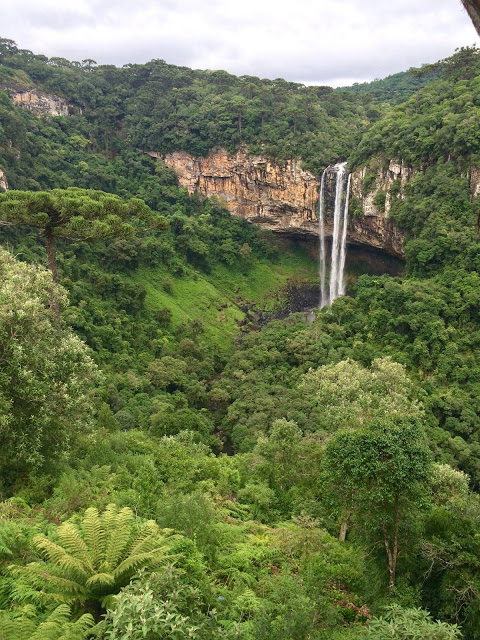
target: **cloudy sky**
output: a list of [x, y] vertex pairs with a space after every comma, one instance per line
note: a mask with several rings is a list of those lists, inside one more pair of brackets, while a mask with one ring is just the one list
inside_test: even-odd
[[153, 58], [161, 58], [170, 63], [198, 69], [223, 69], [238, 75], [252, 75], [273, 79], [279, 77], [308, 84], [344, 85], [378, 78], [451, 55], [456, 47], [478, 44], [478, 37], [459, 0], [289, 0], [113, 0], [2, 0], [2, 16], [0, 36], [15, 40], [19, 46], [50, 57], [57, 56], [75, 60], [93, 58], [100, 64], [122, 65], [131, 62], [145, 62]]

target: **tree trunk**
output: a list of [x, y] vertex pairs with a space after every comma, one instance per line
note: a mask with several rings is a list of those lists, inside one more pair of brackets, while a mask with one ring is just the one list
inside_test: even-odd
[[47, 266], [51, 272], [54, 283], [57, 284], [58, 282], [58, 274], [56, 256], [56, 251], [55, 240], [52, 234], [48, 233], [47, 232], [46, 237]]
[[394, 507], [394, 516], [392, 528], [393, 528], [393, 540], [391, 544], [385, 524], [382, 528], [384, 536], [384, 543], [388, 560], [389, 581], [388, 588], [389, 592], [392, 592], [395, 586], [396, 574], [396, 567], [398, 555], [398, 536], [399, 516], [398, 497], [396, 495]]
[[54, 314], [57, 322], [60, 323], [60, 308], [55, 293], [55, 286], [58, 282], [58, 274], [56, 256], [56, 251], [55, 240], [52, 234], [46, 233], [46, 240], [47, 265], [51, 273], [54, 285], [50, 291], [50, 309]]
[[462, 3], [470, 18], [478, 34], [480, 35], [480, 0], [462, 0]]
[[391, 547], [387, 531], [385, 526], [383, 527], [384, 539], [384, 543], [387, 555], [388, 561], [388, 568], [389, 576], [388, 591], [391, 593], [395, 586], [396, 575], [397, 549], [397, 532], [395, 532], [394, 537], [394, 542], [392, 547]]
[[341, 522], [339, 534], [338, 538], [339, 542], [343, 542], [345, 541], [347, 532], [350, 525], [350, 523], [351, 511], [349, 511]]

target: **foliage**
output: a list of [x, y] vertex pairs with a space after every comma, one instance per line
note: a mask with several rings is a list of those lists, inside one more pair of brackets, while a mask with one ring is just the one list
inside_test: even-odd
[[15, 638], [22, 640], [83, 640], [87, 637], [89, 628], [93, 626], [94, 622], [91, 614], [84, 614], [74, 622], [70, 620], [70, 606], [61, 603], [51, 613], [42, 616], [38, 615], [33, 605], [26, 605], [12, 613], [0, 610], [0, 640], [9, 640]]
[[147, 574], [141, 570], [138, 578], [125, 587], [115, 599], [115, 604], [106, 617], [102, 637], [106, 640], [114, 640], [120, 637], [130, 640], [135, 640], [148, 637], [171, 640], [189, 638], [226, 638], [224, 630], [219, 630], [214, 610], [209, 610], [208, 603], [204, 601], [198, 588], [184, 580], [182, 575], [172, 567], [167, 566], [163, 571]]
[[[0, 466], [4, 491], [22, 474], [34, 471], [62, 456], [77, 433], [86, 429], [92, 416], [91, 400], [88, 395], [97, 380], [97, 370], [85, 346], [69, 328], [57, 326], [47, 305], [53, 285], [50, 275], [44, 269], [18, 262], [6, 250], [0, 249], [0, 348], [1, 380], [0, 403], [1, 445]], [[56, 297], [66, 304], [65, 289], [55, 286]]]
[[147, 566], [151, 569], [166, 564], [171, 556], [172, 541], [167, 533], [161, 531], [153, 521], [138, 522], [130, 508], [119, 509], [111, 503], [101, 515], [94, 507], [87, 509], [83, 518], [79, 523], [67, 521], [58, 526], [50, 538], [40, 534], [34, 538], [34, 544], [46, 559], [28, 564], [24, 567], [12, 567], [14, 574], [20, 578], [16, 599], [32, 599], [40, 603], [61, 603], [72, 604], [78, 601], [87, 611], [90, 607], [96, 617], [108, 603], [113, 595], [129, 582], [132, 576], [139, 568]]
[[369, 624], [368, 629], [363, 635], [365, 637], [380, 640], [387, 640], [390, 638], [397, 640], [404, 640], [418, 638], [422, 638], [426, 640], [454, 640], [463, 636], [456, 625], [451, 625], [438, 621], [434, 622], [428, 612], [420, 609], [403, 609], [397, 605], [391, 605], [386, 612], [385, 617], [371, 620]]
[[478, 84], [480, 80], [479, 50], [473, 46], [459, 49], [453, 56], [443, 61], [440, 77], [430, 82], [402, 104], [395, 107], [371, 127], [352, 156], [352, 162], [356, 165], [376, 155], [392, 158], [401, 158], [406, 164], [418, 167], [433, 161], [452, 159], [466, 167], [470, 158], [478, 157], [479, 148], [478, 125]]
[[478, 609], [480, 593], [478, 577], [478, 537], [476, 533], [480, 516], [480, 506], [477, 494], [469, 494], [462, 490], [456, 490], [446, 504], [436, 506], [428, 516], [425, 525], [425, 534], [421, 543], [423, 560], [426, 564], [426, 576], [424, 592], [425, 603], [433, 614], [449, 622], [461, 624], [467, 638], [474, 637], [479, 623]]
[[425, 503], [429, 471], [429, 456], [427, 448], [421, 439], [422, 435], [417, 420], [391, 417], [387, 415], [383, 420], [374, 421], [366, 428], [336, 434], [327, 444], [325, 456], [325, 479], [338, 503], [354, 521], [356, 529], [368, 544], [381, 542], [385, 547], [389, 576], [389, 591], [395, 588], [397, 558], [405, 535], [414, 524]]
[[335, 431], [340, 428], [358, 427], [377, 419], [397, 417], [416, 416], [420, 417], [424, 414], [422, 408], [415, 396], [416, 390], [407, 375], [404, 367], [388, 358], [378, 358], [373, 361], [370, 371], [354, 360], [348, 359], [335, 364], [325, 365], [317, 369], [310, 369], [300, 380], [299, 387], [319, 406], [315, 416], [315, 430]]
[[40, 228], [44, 233], [68, 239], [106, 239], [113, 236], [130, 235], [133, 227], [122, 224], [134, 214], [138, 214], [139, 220], [147, 221], [152, 217], [149, 209], [140, 199], [132, 199], [126, 204], [117, 196], [92, 190], [71, 188], [65, 190], [57, 189], [45, 192], [9, 191], [0, 195], [0, 211], [3, 221], [22, 226], [32, 226]]
[[[47, 304], [53, 289], [63, 305], [64, 289], [55, 287], [44, 271], [14, 263], [7, 255], [3, 276], [6, 357], [1, 361], [0, 410], [5, 443], [1, 459], [5, 494], [18, 494], [1, 507], [0, 554], [2, 621], [33, 633], [50, 618], [52, 638], [74, 632], [88, 610], [99, 620], [103, 605], [111, 607], [95, 632], [109, 637], [177, 637], [267, 639], [390, 637], [452, 638], [478, 636], [478, 548], [480, 460], [480, 354], [477, 204], [470, 181], [479, 162], [478, 131], [479, 56], [476, 48], [464, 48], [441, 63], [345, 90], [175, 67], [159, 60], [123, 68], [39, 56], [3, 39], [0, 49], [0, 166], [14, 191], [1, 197], [3, 222], [28, 222], [27, 228], [2, 224], [2, 238], [25, 263], [45, 263], [45, 249], [31, 228], [39, 224], [43, 234], [62, 207], [66, 225], [55, 225], [59, 279], [71, 298], [61, 317], [87, 343], [104, 374], [100, 382], [81, 342], [74, 358], [56, 353], [68, 329], [54, 323]], [[295, 298], [317, 277], [314, 262], [292, 244], [281, 243], [243, 220], [232, 218], [217, 200], [187, 193], [162, 161], [149, 156], [181, 149], [198, 156], [223, 146], [229, 151], [244, 149], [281, 161], [298, 155], [313, 172], [350, 155], [349, 165], [364, 167], [364, 193], [372, 190], [379, 169], [395, 158], [413, 173], [407, 185], [396, 179], [389, 193], [390, 219], [405, 230], [406, 265], [403, 277], [349, 275], [350, 297], [341, 297], [308, 326], [301, 314], [274, 321], [275, 313], [296, 311]], [[40, 118], [10, 102], [11, 91], [32, 86], [68, 98], [70, 116]], [[57, 382], [72, 390], [71, 426], [62, 417], [66, 399], [48, 395]], [[145, 534], [146, 554], [133, 554], [134, 537]], [[378, 192], [373, 203], [382, 211], [386, 193]], [[182, 534], [174, 539], [158, 528], [166, 526]], [[14, 414], [8, 394], [26, 411]], [[22, 313], [10, 317], [11, 299]], [[53, 218], [40, 215], [50, 202]], [[119, 543], [118, 557], [106, 556]], [[98, 522], [98, 537], [87, 522]]]
[[441, 70], [441, 64], [436, 65], [423, 65], [421, 69], [412, 68], [405, 72], [396, 73], [381, 79], [376, 79], [370, 82], [356, 83], [348, 87], [342, 87], [340, 91], [350, 92], [358, 96], [370, 95], [374, 97], [376, 102], [387, 102], [392, 105], [403, 103], [412, 95], [440, 74]]
[[[0, 101], [0, 115], [3, 125], [0, 131], [0, 166], [5, 170], [11, 188], [37, 190], [75, 186], [111, 192], [124, 196], [141, 175], [137, 196], [154, 198], [167, 190], [173, 175], [163, 168], [158, 173], [159, 183], [149, 175], [148, 160], [140, 151], [169, 152], [182, 149], [197, 157], [221, 146], [233, 151], [247, 145], [253, 153], [261, 153], [281, 161], [294, 156], [302, 156], [306, 166], [317, 173], [326, 165], [343, 158], [359, 140], [367, 125], [378, 118], [379, 110], [374, 97], [367, 94], [360, 98], [347, 91], [334, 91], [328, 87], [310, 87], [280, 79], [268, 80], [249, 76], [235, 77], [224, 71], [196, 71], [168, 64], [162, 60], [152, 60], [145, 64], [127, 64], [122, 69], [109, 65], [84, 64], [22, 51], [14, 43], [3, 52], [0, 73], [1, 87], [11, 91], [17, 89], [21, 77], [24, 84], [68, 99], [70, 116], [40, 120], [28, 112], [18, 113], [4, 92]], [[12, 146], [3, 144], [8, 139]]]

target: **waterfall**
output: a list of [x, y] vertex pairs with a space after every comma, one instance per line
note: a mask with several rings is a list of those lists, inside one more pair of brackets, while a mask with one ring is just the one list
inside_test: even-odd
[[320, 308], [332, 303], [336, 298], [345, 293], [344, 271], [346, 256], [346, 239], [348, 219], [348, 206], [351, 176], [348, 176], [346, 191], [344, 200], [346, 166], [347, 162], [336, 164], [333, 168], [336, 174], [335, 199], [333, 217], [333, 226], [329, 288], [329, 294], [327, 298], [326, 282], [325, 220], [325, 179], [329, 166], [322, 174], [319, 198], [318, 218], [320, 243], [319, 258], [319, 271], [321, 295], [320, 300]]
[[318, 211], [319, 233], [319, 268], [320, 290], [320, 299], [319, 308], [321, 308], [327, 304], [326, 277], [326, 257], [325, 244], [324, 221], [324, 192], [325, 180], [327, 169], [325, 169], [322, 175], [320, 189]]
[[348, 215], [349, 199], [351, 179], [351, 173], [348, 176], [346, 193], [344, 207], [343, 226], [340, 257], [339, 280], [338, 295], [345, 295], [345, 284], [344, 273], [346, 257], [346, 240], [348, 220]]

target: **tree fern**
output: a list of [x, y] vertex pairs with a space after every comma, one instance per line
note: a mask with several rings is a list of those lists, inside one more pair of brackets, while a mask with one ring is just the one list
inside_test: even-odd
[[66, 551], [79, 560], [84, 565], [86, 570], [93, 570], [93, 565], [89, 550], [81, 534], [75, 526], [69, 522], [64, 522], [58, 529], [58, 536], [60, 543]]
[[38, 549], [44, 552], [44, 554], [52, 564], [66, 571], [71, 578], [80, 580], [87, 579], [90, 572], [84, 565], [81, 560], [76, 557], [72, 554], [67, 552], [65, 548], [61, 544], [57, 544], [42, 535], [37, 535], [33, 541]]
[[37, 615], [36, 608], [30, 604], [11, 612], [0, 611], [0, 640], [86, 640], [89, 629], [94, 625], [93, 616], [85, 614], [75, 621], [71, 620], [70, 606], [66, 605], [60, 605], [51, 612], [41, 616]]
[[2, 503], [0, 510], [0, 609], [9, 607], [12, 599], [12, 589], [15, 585], [15, 581], [7, 569], [9, 561], [18, 564], [24, 564], [35, 557], [32, 553], [32, 538], [38, 531], [35, 526], [31, 526], [24, 522], [18, 522], [11, 517], [11, 512], [7, 503]]
[[34, 543], [45, 559], [20, 567], [11, 567], [12, 572], [18, 580], [17, 594], [23, 601], [41, 603], [78, 603], [97, 602], [95, 614], [100, 615], [100, 606], [104, 607], [109, 598], [127, 584], [134, 573], [142, 567], [156, 568], [170, 561], [174, 557], [170, 552], [170, 531], [163, 531], [152, 521], [138, 523], [131, 509], [126, 507], [120, 510], [116, 505], [109, 505], [101, 515], [93, 508], [87, 509], [81, 523], [66, 522], [56, 528], [54, 540], [41, 535], [34, 537]]
[[17, 602], [30, 602], [38, 605], [68, 603], [78, 600], [83, 601], [88, 597], [88, 591], [76, 581], [65, 578], [55, 574], [59, 571], [56, 567], [39, 562], [30, 564], [25, 567], [11, 567], [11, 571], [16, 579], [11, 590], [11, 598]]

